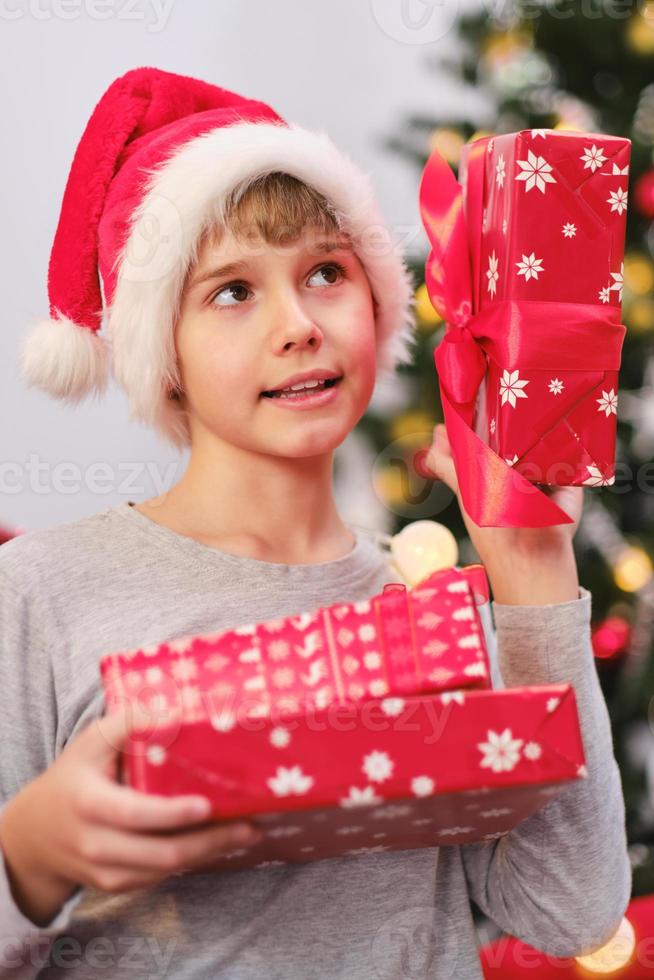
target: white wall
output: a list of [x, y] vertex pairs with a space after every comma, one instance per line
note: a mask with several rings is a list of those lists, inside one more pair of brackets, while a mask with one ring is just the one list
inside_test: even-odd
[[[112, 79], [131, 68], [146, 65], [195, 76], [269, 103], [286, 119], [326, 130], [373, 177], [385, 216], [396, 229], [411, 228], [409, 252], [426, 255], [426, 240], [417, 211], [418, 171], [380, 148], [381, 141], [400, 126], [409, 112], [457, 114], [465, 97], [429, 65], [453, 47], [455, 14], [462, 5], [454, 0], [328, 0], [83, 0], [0, 0], [0, 61], [4, 150], [0, 158], [2, 203], [3, 341], [0, 368], [1, 430], [0, 523], [31, 530], [72, 520], [129, 499], [145, 499], [179, 478], [185, 461], [143, 427], [128, 423], [126, 398], [113, 382], [103, 401], [91, 399], [72, 409], [22, 384], [16, 361], [21, 340], [31, 321], [48, 313], [46, 282], [48, 259], [72, 155], [92, 109]], [[112, 471], [105, 493], [92, 486], [90, 466], [103, 461]]]

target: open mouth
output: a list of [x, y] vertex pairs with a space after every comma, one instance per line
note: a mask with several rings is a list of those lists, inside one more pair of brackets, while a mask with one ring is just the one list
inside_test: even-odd
[[274, 391], [263, 391], [260, 397], [289, 399], [290, 400], [310, 397], [336, 385], [342, 380], [342, 376], [340, 377], [326, 380], [317, 385], [295, 392], [278, 390]]

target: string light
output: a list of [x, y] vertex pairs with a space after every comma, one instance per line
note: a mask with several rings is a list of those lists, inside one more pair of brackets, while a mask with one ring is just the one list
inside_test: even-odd
[[393, 563], [408, 585], [414, 585], [433, 572], [456, 565], [458, 558], [458, 545], [455, 537], [449, 529], [440, 523], [429, 520], [417, 520], [407, 525], [397, 534], [391, 538], [390, 546]]
[[643, 588], [651, 579], [653, 570], [651, 561], [646, 551], [641, 547], [634, 545], [627, 545], [618, 558], [614, 567], [614, 579], [617, 586], [627, 592], [635, 592]]
[[425, 282], [416, 291], [415, 297], [416, 301], [415, 310], [418, 319], [418, 323], [421, 328], [427, 327], [430, 331], [435, 326], [443, 322], [442, 318], [432, 304]]
[[635, 931], [631, 923], [627, 918], [623, 917], [618, 929], [610, 940], [603, 946], [592, 953], [575, 958], [576, 962], [592, 974], [609, 974], [628, 965], [633, 955], [636, 944]]

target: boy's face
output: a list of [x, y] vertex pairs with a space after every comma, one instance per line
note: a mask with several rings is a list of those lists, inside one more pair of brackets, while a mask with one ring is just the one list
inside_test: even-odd
[[[374, 305], [370, 286], [361, 262], [340, 234], [308, 229], [293, 244], [269, 245], [260, 238], [237, 238], [228, 231], [218, 243], [207, 240], [199, 251], [198, 262], [187, 278], [175, 334], [180, 377], [194, 444], [198, 435], [205, 444], [207, 435], [251, 451], [298, 458], [328, 453], [341, 443], [365, 412], [374, 388], [376, 373]], [[280, 388], [290, 376], [316, 369], [334, 371], [341, 377], [326, 401], [305, 402], [306, 408], [295, 408], [289, 400], [266, 397], [262, 392]], [[232, 263], [244, 263], [217, 276], [214, 270]], [[320, 248], [322, 242], [332, 242], [339, 247]]]

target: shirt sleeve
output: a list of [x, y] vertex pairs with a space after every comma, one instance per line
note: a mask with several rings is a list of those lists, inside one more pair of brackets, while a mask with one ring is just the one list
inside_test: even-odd
[[505, 688], [553, 683], [570, 683], [574, 686], [588, 776], [563, 789], [559, 795], [508, 833], [491, 841], [461, 845], [462, 861], [470, 895], [479, 908], [505, 932], [547, 954], [558, 957], [578, 956], [601, 948], [617, 930], [629, 902], [631, 889], [631, 868], [628, 855], [624, 803], [619, 769], [614, 754], [610, 719], [595, 666], [590, 633], [591, 594], [582, 587], [576, 600], [540, 606], [523, 606], [492, 603], [496, 630], [498, 665]]
[[[0, 817], [10, 799], [48, 767], [53, 760], [57, 719], [56, 701], [50, 668], [49, 647], [40, 628], [33, 602], [19, 591], [6, 571], [6, 567], [0, 567]], [[81, 886], [73, 893], [47, 926], [38, 926], [23, 914], [13, 897], [4, 854], [0, 848], [0, 978], [19, 977], [25, 980], [37, 975], [38, 966], [47, 952], [51, 940], [66, 927], [84, 891]]]

